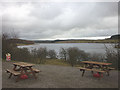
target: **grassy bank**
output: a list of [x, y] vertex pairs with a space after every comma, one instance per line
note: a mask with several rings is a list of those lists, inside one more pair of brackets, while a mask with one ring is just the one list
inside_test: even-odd
[[[65, 60], [57, 59], [46, 59], [46, 62], [42, 64], [39, 65], [53, 65], [66, 66], [71, 66], [69, 63], [64, 61]], [[22, 61], [10, 60], [12, 61], [7, 61], [10, 62], [20, 62]], [[77, 64], [79, 65], [75, 65], [75, 67], [78, 67], [82, 65]], [[1, 61], [6, 62], [8, 62], [4, 59]], [[33, 63], [37, 64], [39, 63], [35, 62]], [[30, 63], [29, 61], [28, 63]], [[25, 62], [25, 61], [24, 60], [24, 62]]]
[[55, 43], [118, 43], [120, 41], [118, 40], [109, 40], [105, 39], [107, 40], [70, 40], [66, 41], [68, 40], [64, 41], [59, 41]]
[[[63, 60], [59, 59], [47, 59], [45, 63], [46, 64], [50, 65], [54, 65], [67, 66], [71, 66], [69, 63]], [[74, 67], [78, 67], [83, 65], [81, 64], [78, 64], [74, 65]]]
[[21, 46], [28, 45], [34, 45], [32, 44], [24, 44], [20, 43], [22, 44], [17, 44], [17, 46]]
[[55, 65], [68, 66], [69, 66], [71, 65], [63, 60], [55, 59], [47, 59], [45, 63], [45, 64], [54, 65]]

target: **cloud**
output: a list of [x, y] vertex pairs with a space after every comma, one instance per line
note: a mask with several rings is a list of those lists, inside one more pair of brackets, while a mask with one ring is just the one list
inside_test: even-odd
[[3, 30], [10, 30], [14, 28], [14, 30], [19, 31], [19, 34], [20, 38], [29, 39], [47, 39], [66, 38], [77, 38], [88, 37], [105, 36], [109, 36], [115, 34], [117, 34], [118, 28], [117, 30], [118, 24], [118, 4], [114, 2], [85, 2], [75, 2], [71, 3], [67, 2], [59, 3], [47, 3], [43, 2], [37, 3], [32, 3], [28, 2], [30, 3], [7, 3], [1, 4], [4, 6], [0, 7], [1, 8], [5, 7], [4, 8], [4, 10], [2, 14], [3, 16]]

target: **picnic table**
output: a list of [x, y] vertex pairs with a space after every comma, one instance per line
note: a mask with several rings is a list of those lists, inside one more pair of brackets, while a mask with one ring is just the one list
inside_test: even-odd
[[98, 62], [92, 61], [82, 61], [81, 63], [85, 64], [82, 66], [84, 67], [77, 67], [81, 70], [79, 71], [83, 71], [82, 76], [84, 76], [85, 71], [91, 71], [93, 75], [94, 72], [98, 72], [100, 75], [100, 77], [102, 73], [107, 73], [108, 77], [109, 75], [109, 71], [115, 69], [113, 68], [112, 68], [109, 66], [113, 64], [111, 63]]
[[24, 62], [15, 62], [17, 63], [13, 63], [14, 67], [13, 69], [8, 69], [6, 70], [8, 74], [9, 72], [10, 74], [9, 78], [11, 78], [12, 75], [17, 76], [16, 82], [20, 80], [21, 75], [25, 75], [29, 76], [29, 74], [32, 74], [35, 79], [38, 78], [36, 76], [36, 72], [37, 74], [40, 70], [34, 68], [32, 67], [36, 64], [32, 64]]

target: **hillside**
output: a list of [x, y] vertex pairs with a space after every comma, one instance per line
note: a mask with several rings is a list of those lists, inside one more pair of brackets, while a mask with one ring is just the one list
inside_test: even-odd
[[119, 41], [117, 40], [105, 39], [103, 40], [70, 40], [60, 41], [55, 42], [57, 43], [117, 43]]
[[120, 39], [120, 34], [116, 35], [112, 35], [110, 39]]
[[34, 42], [29, 40], [16, 39], [10, 39], [10, 42], [15, 43], [18, 45], [30, 44], [34, 44]]

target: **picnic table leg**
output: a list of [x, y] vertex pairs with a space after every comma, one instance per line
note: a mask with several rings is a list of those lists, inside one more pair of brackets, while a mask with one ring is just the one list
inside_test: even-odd
[[85, 70], [83, 70], [82, 77], [84, 76]]
[[92, 74], [95, 72], [91, 71]]
[[28, 72], [26, 71], [28, 70], [25, 70], [25, 74], [28, 76], [29, 76]]
[[99, 79], [100, 81], [101, 79], [101, 72], [98, 72], [100, 76]]
[[18, 75], [16, 81], [17, 83], [20, 79], [20, 76], [22, 75]]
[[14, 70], [15, 72], [17, 65], [14, 65], [13, 71]]
[[109, 76], [109, 71], [107, 71], [107, 75]]
[[17, 76], [16, 82], [18, 82], [20, 79], [21, 75], [23, 75], [23, 70], [24, 70], [21, 66], [20, 68], [21, 74]]
[[102, 72], [98, 72], [100, 76], [99, 79], [100, 81], [103, 76], [103, 73]]
[[8, 78], [11, 78], [12, 74], [11, 72]]
[[28, 72], [26, 68], [24, 68], [25, 73], [28, 77], [29, 76]]
[[37, 79], [37, 78], [34, 71], [33, 71], [32, 67], [29, 67], [35, 79]]

